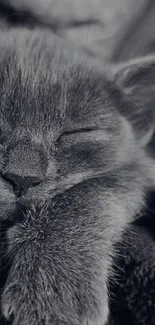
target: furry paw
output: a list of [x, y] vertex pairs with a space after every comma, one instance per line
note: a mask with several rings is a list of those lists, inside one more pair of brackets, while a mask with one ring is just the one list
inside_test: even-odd
[[[51, 230], [47, 226], [45, 236], [42, 230], [43, 226], [38, 230], [38, 219], [30, 218], [31, 223], [25, 225], [25, 223], [19, 225], [11, 228], [8, 233], [9, 244], [9, 254], [14, 253], [11, 266], [2, 297], [2, 311], [4, 316], [8, 319], [13, 316], [13, 325], [105, 325], [108, 315], [108, 301], [106, 277], [105, 266], [105, 262], [100, 255], [100, 249], [95, 248], [94, 253], [88, 248], [82, 256], [77, 247], [70, 246], [71, 240], [66, 239], [66, 244], [64, 247], [64, 236], [62, 244], [60, 236], [51, 236]], [[73, 250], [76, 252], [74, 255]]]

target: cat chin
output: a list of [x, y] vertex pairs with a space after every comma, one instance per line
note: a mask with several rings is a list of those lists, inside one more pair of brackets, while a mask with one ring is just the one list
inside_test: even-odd
[[33, 209], [36, 207], [42, 207], [44, 206], [44, 202], [48, 200], [44, 198], [39, 196], [33, 196], [31, 197], [30, 195], [21, 197], [22, 198], [15, 198], [14, 196], [8, 195], [7, 198], [2, 195], [0, 195], [0, 223], [5, 221], [7, 220], [14, 221], [12, 222], [20, 221], [22, 217], [29, 209]]
[[[20, 222], [27, 211], [33, 207], [38, 206], [37, 201], [20, 199], [21, 200], [15, 200], [11, 202], [9, 202], [9, 200], [5, 202], [1, 200], [0, 201], [0, 223], [2, 223], [6, 221], [13, 222], [13, 223]], [[41, 205], [41, 202], [40, 203]]]
[[6, 220], [13, 220], [14, 218], [14, 214], [16, 209], [16, 205], [15, 202], [12, 202], [10, 203], [6, 201], [6, 202], [0, 200], [0, 222], [2, 222]]

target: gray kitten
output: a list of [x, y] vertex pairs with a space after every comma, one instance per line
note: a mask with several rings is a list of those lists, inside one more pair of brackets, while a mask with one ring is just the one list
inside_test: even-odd
[[2, 311], [6, 318], [14, 317], [13, 325], [104, 325], [108, 317], [108, 292], [107, 283], [114, 253], [114, 245], [120, 238], [127, 225], [141, 210], [147, 190], [154, 186], [155, 176], [153, 161], [148, 157], [147, 146], [154, 130], [155, 76], [155, 57], [133, 62], [115, 69], [93, 65], [84, 54], [59, 38], [48, 33], [21, 31], [16, 30], [0, 33], [0, 103], [1, 153], [0, 166], [1, 173], [0, 184], [0, 205], [1, 223], [8, 221], [15, 223], [7, 231], [8, 248], [6, 253], [11, 265], [2, 296]]

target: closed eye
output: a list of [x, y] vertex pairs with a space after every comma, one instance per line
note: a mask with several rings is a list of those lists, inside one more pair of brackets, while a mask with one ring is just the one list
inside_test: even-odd
[[85, 133], [92, 132], [98, 129], [96, 128], [81, 128], [79, 129], [75, 129], [67, 131], [66, 131], [63, 133], [62, 134], [60, 137], [66, 135], [73, 135], [77, 133]]
[[69, 130], [64, 131], [62, 134], [60, 134], [57, 140], [57, 144], [59, 144], [60, 141], [61, 143], [61, 139], [69, 138], [70, 136], [77, 137], [75, 136], [79, 134], [79, 136], [78, 138], [81, 138], [82, 134], [83, 136], [87, 134], [88, 135], [89, 135], [95, 131], [99, 131], [99, 128], [95, 127], [84, 127], [86, 128], [82, 128]]

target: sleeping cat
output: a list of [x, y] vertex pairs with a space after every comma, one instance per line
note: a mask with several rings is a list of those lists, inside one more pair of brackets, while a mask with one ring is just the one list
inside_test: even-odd
[[0, 33], [0, 139], [1, 143], [0, 154], [0, 223], [7, 225], [6, 231], [7, 245], [4, 258], [9, 266], [6, 282], [2, 293], [1, 306], [4, 317], [8, 319], [13, 318], [13, 325], [105, 325], [108, 318], [108, 294], [107, 281], [115, 252], [114, 248], [117, 241], [121, 239], [122, 233], [127, 226], [140, 211], [144, 203], [145, 193], [155, 185], [154, 163], [146, 150], [154, 129], [154, 100], [155, 57], [149, 57], [113, 69], [106, 66], [98, 66], [87, 58], [85, 54], [60, 38], [45, 32], [37, 31], [13, 30]]

